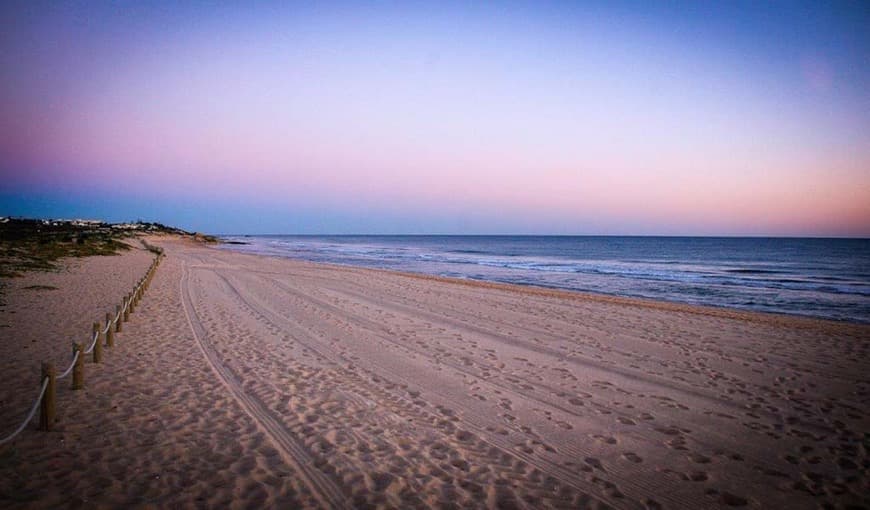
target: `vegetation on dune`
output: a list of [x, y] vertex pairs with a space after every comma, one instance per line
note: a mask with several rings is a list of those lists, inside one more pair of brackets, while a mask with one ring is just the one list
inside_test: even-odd
[[56, 260], [65, 257], [79, 257], [97, 255], [113, 255], [121, 251], [130, 250], [129, 246], [119, 239], [127, 236], [119, 232], [114, 232], [109, 228], [63, 224], [57, 225], [45, 224], [37, 220], [10, 220], [0, 225], [0, 276], [6, 277], [15, 276], [28, 270], [47, 271], [56, 269]]
[[[5, 307], [4, 295], [9, 283], [2, 278], [17, 277], [28, 271], [54, 271], [58, 269], [57, 262], [60, 258], [116, 255], [132, 248], [123, 240], [134, 238], [140, 234], [169, 234], [193, 236], [188, 232], [156, 223], [144, 223], [110, 224], [97, 221], [69, 220], [43, 220], [0, 217], [0, 311]], [[34, 291], [45, 291], [56, 290], [54, 286], [32, 285], [23, 289]], [[142, 244], [152, 253], [161, 253], [160, 248], [149, 245], [142, 239]]]
[[[77, 220], [47, 220], [12, 218], [0, 218], [0, 278], [18, 276], [27, 271], [53, 271], [58, 268], [57, 261], [65, 257], [78, 257], [114, 255], [132, 248], [123, 240], [134, 238], [142, 234], [170, 234], [189, 237], [196, 241], [207, 244], [220, 243], [217, 237], [200, 233], [192, 233], [158, 223], [146, 222], [111, 224], [99, 221]], [[160, 248], [150, 245], [140, 238], [144, 247], [154, 253], [161, 253]], [[3, 286], [0, 282], [0, 294]]]
[[215, 244], [221, 242], [217, 237], [197, 232], [193, 234], [194, 240], [207, 244]]
[[[123, 241], [142, 233], [158, 234], [163, 233], [191, 235], [182, 230], [155, 223], [110, 224], [97, 221], [72, 220], [74, 221], [0, 218], [0, 277], [15, 277], [27, 271], [52, 271], [57, 269], [57, 260], [67, 257], [108, 256], [129, 250], [130, 246]], [[146, 246], [150, 250], [156, 252], [158, 248]]]

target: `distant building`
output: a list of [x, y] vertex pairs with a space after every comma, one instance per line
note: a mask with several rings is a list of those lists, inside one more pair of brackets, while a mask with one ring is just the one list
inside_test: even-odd
[[69, 220], [70, 224], [74, 226], [98, 226], [104, 223], [102, 220], [79, 219]]

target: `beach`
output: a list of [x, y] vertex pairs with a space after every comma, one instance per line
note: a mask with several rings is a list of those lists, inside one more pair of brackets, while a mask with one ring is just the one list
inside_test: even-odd
[[[870, 396], [870, 326], [855, 324], [330, 265], [231, 252], [173, 237], [149, 238], [167, 253], [146, 295], [101, 364], [86, 363], [85, 390], [72, 391], [65, 380], [58, 387], [58, 421], [51, 432], [38, 432], [34, 422], [13, 443], [0, 446], [0, 506], [11, 507], [429, 508], [801, 508], [870, 506], [868, 443]], [[74, 259], [60, 273], [34, 273], [8, 280], [0, 316], [4, 371], [0, 436], [18, 425], [38, 389], [40, 361], [68, 364], [71, 340], [86, 342], [93, 321], [102, 320], [147, 268], [154, 255], [139, 247], [121, 256]]]

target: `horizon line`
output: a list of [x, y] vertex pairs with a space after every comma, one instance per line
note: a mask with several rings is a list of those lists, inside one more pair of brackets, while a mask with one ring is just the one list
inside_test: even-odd
[[708, 238], [712, 239], [723, 238], [788, 239], [835, 239], [870, 240], [870, 236], [834, 236], [812, 235], [803, 236], [789, 235], [754, 234], [702, 234], [698, 235], [684, 234], [557, 234], [519, 233], [466, 233], [462, 234], [456, 233], [228, 233], [202, 232], [209, 235], [229, 237], [233, 236], [238, 237], [272, 236], [345, 237], [363, 236], [372, 237], [423, 237], [427, 236], [436, 237], [627, 237], [650, 238]]

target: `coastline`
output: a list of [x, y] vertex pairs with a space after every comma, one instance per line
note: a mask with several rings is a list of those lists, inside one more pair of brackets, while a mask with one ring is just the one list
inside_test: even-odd
[[476, 287], [569, 300], [592, 301], [638, 307], [755, 322], [801, 326], [821, 329], [842, 326], [848, 329], [865, 329], [870, 336], [870, 323], [833, 319], [790, 313], [749, 310], [730, 307], [688, 303], [670, 300], [618, 295], [549, 287], [531, 284], [511, 283], [468, 278], [435, 275], [419, 272], [404, 271], [384, 268], [373, 268], [356, 265], [324, 262], [315, 262], [282, 255], [239, 252], [224, 248], [214, 247], [216, 249], [233, 253], [243, 256], [258, 257], [281, 260], [290, 260], [298, 263], [344, 269], [380, 272], [424, 280]]
[[865, 278], [869, 241], [857, 239], [820, 239], [798, 238], [758, 240], [754, 238], [693, 238], [560, 236], [287, 236], [224, 237], [229, 242], [221, 248], [243, 253], [280, 256], [307, 261], [510, 284], [599, 295], [639, 299], [743, 311], [752, 311], [864, 324], [870, 324], [870, 288]]
[[[867, 452], [860, 447], [867, 424], [869, 326], [831, 321], [317, 263], [214, 249], [187, 240], [155, 239], [168, 252], [148, 295], [103, 365], [90, 367], [84, 392], [60, 391], [58, 429], [46, 434], [29, 427], [12, 448], [0, 450], [0, 471], [12, 473], [0, 486], [0, 501], [15, 506], [62, 504], [71, 499], [99, 506], [135, 505], [360, 506], [572, 507], [605, 504], [616, 508], [726, 506], [813, 508], [821, 503], [865, 504]], [[100, 308], [101, 296], [65, 288], [49, 293], [43, 304]], [[62, 356], [68, 345], [66, 330], [48, 334], [35, 322], [31, 340]], [[10, 404], [24, 387], [3, 390], [4, 419]], [[82, 262], [83, 272], [105, 272], [105, 262]], [[90, 314], [70, 326], [86, 335]], [[134, 271], [137, 261], [124, 255], [118, 260]], [[8, 305], [26, 310], [37, 305], [30, 301]]]

